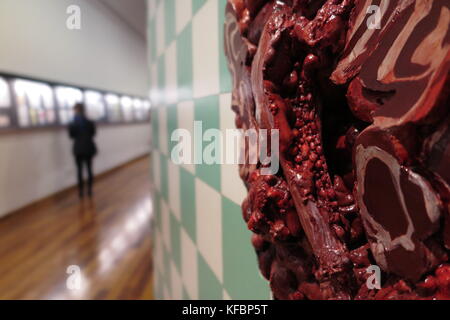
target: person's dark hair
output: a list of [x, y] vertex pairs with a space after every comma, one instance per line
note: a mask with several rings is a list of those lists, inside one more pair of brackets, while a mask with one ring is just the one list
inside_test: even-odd
[[85, 115], [85, 105], [82, 103], [77, 103], [74, 107], [76, 113], [78, 113], [82, 115]]

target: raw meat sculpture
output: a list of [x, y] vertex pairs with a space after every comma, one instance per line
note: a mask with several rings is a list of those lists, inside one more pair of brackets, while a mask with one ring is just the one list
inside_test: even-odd
[[[450, 0], [444, 0], [321, 0], [228, 0], [225, 27], [225, 49], [233, 79], [232, 107], [236, 114], [236, 126], [242, 129], [278, 129], [280, 138], [280, 171], [274, 175], [261, 175], [261, 165], [241, 165], [240, 174], [248, 189], [248, 195], [242, 206], [244, 218], [253, 234], [252, 242], [257, 252], [261, 272], [268, 279], [276, 299], [450, 299], [450, 267], [448, 254], [450, 249], [450, 130], [449, 81], [450, 59]], [[366, 268], [376, 264], [381, 270], [381, 289], [370, 287], [366, 283], [371, 274]]]

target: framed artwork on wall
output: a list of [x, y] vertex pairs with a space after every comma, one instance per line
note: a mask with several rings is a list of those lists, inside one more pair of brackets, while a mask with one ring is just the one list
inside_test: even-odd
[[108, 122], [113, 123], [121, 122], [122, 120], [122, 116], [120, 100], [119, 96], [115, 94], [110, 93], [105, 95], [105, 99], [107, 108], [107, 118]]
[[16, 112], [18, 123], [20, 127], [36, 127], [48, 125], [56, 125], [55, 107], [54, 96], [52, 88], [47, 83], [33, 81], [22, 79], [15, 79], [13, 82], [13, 90], [16, 102]]
[[26, 77], [0, 73], [0, 129], [27, 129], [65, 126], [73, 120], [74, 112], [73, 108], [76, 103], [85, 103], [87, 116], [94, 121], [100, 124], [142, 123], [150, 120], [150, 100], [140, 97], [112, 92], [107, 92], [90, 88], [85, 88], [35, 79], [30, 79]]
[[121, 99], [121, 103], [123, 118], [124, 121], [128, 123], [133, 121], [134, 117], [133, 106], [133, 99], [130, 97], [126, 96], [122, 96]]
[[9, 85], [6, 79], [2, 77], [0, 77], [0, 128], [10, 127], [11, 123], [11, 117], [10, 113], [11, 109], [11, 96], [10, 92]]
[[86, 90], [84, 93], [86, 109], [87, 116], [94, 121], [101, 121], [106, 119], [106, 110], [104, 96], [99, 92], [91, 90]]

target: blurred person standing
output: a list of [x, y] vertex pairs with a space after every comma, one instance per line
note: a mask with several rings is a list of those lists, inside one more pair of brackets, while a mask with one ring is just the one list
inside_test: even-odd
[[96, 128], [95, 123], [87, 118], [85, 114], [85, 105], [81, 103], [77, 103], [74, 108], [75, 114], [73, 122], [69, 126], [69, 136], [74, 141], [73, 148], [73, 152], [77, 168], [78, 189], [80, 198], [84, 198], [84, 187], [83, 170], [86, 166], [88, 175], [87, 186], [87, 193], [89, 197], [92, 197], [93, 178], [92, 167], [92, 161], [97, 152], [97, 149], [94, 140], [96, 133]]

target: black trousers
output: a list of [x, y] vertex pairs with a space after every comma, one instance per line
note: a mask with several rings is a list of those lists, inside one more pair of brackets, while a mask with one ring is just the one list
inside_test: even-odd
[[80, 197], [84, 197], [84, 186], [83, 171], [84, 167], [86, 167], [88, 176], [87, 183], [87, 187], [88, 195], [91, 196], [92, 194], [93, 179], [92, 168], [92, 156], [88, 156], [76, 155], [75, 158], [77, 168], [78, 188], [79, 193]]

